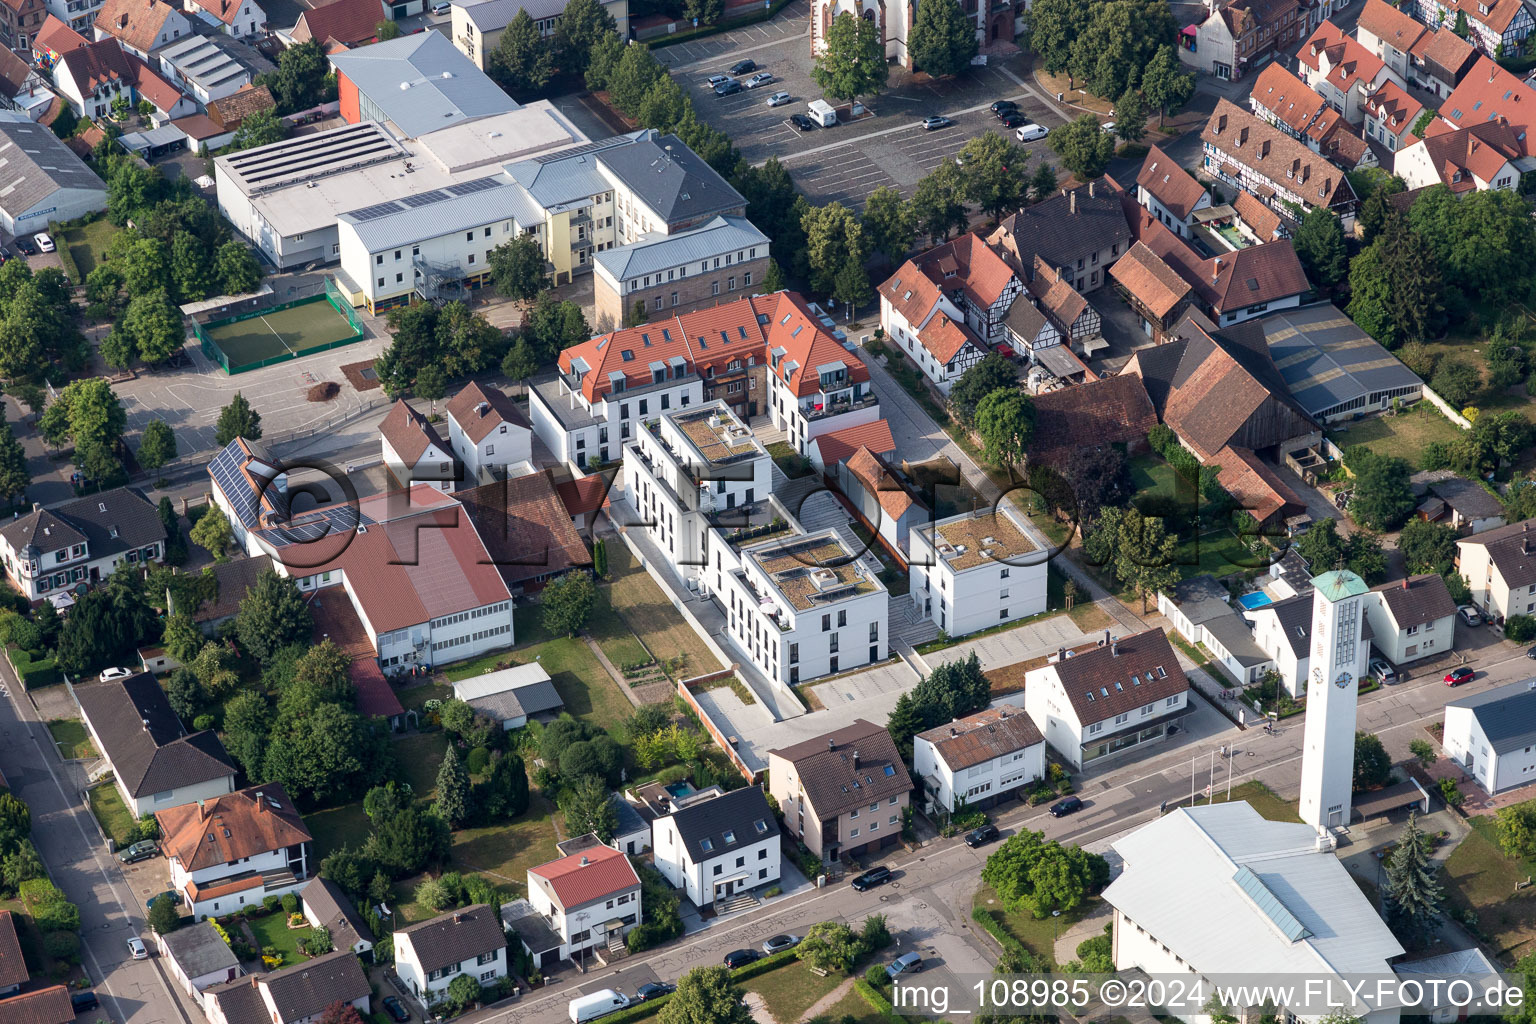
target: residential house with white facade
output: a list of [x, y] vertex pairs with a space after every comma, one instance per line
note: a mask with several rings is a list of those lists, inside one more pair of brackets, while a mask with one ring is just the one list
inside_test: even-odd
[[560, 939], [560, 959], [582, 959], [593, 954], [622, 948], [626, 934], [639, 924], [642, 916], [640, 879], [624, 852], [600, 844], [527, 870], [528, 901]]
[[1413, 190], [1443, 183], [1454, 192], [1519, 189], [1521, 150], [1516, 131], [1504, 122], [1489, 121], [1457, 129], [1437, 120], [1428, 127], [1424, 138], [1402, 149], [1394, 162], [1394, 172]]
[[[1297, 0], [1238, 0], [1231, 4], [1207, 3], [1200, 22], [1184, 26], [1179, 37], [1178, 57], [1185, 66], [1212, 75], [1219, 80], [1238, 80], [1266, 63], [1275, 52], [1287, 53], [1308, 29], [1310, 8]], [[1331, 5], [1331, 0], [1315, 6], [1318, 11]]]
[[1419, 49], [1424, 38], [1432, 31], [1409, 13], [1383, 0], [1366, 0], [1357, 19], [1355, 34], [1356, 40], [1381, 61], [1400, 79], [1406, 81], [1412, 76], [1414, 61], [1412, 54]]
[[1105, 642], [1093, 649], [1070, 656], [1062, 652], [1046, 666], [1026, 672], [1025, 709], [1046, 739], [1077, 771], [1103, 758], [1122, 758], [1142, 752], [1168, 735], [1168, 726], [1188, 712], [1188, 681], [1162, 629], [1153, 629], [1117, 639], [1106, 634]]
[[453, 979], [464, 973], [472, 977], [483, 987], [494, 984], [509, 973], [505, 933], [495, 909], [485, 904], [477, 904], [448, 912], [433, 918], [396, 930], [394, 934], [395, 971], [413, 997], [424, 1007], [430, 1008], [443, 999]]
[[281, 784], [270, 783], [155, 812], [163, 850], [169, 866], [171, 882], [196, 920], [227, 915], [247, 907], [260, 905], [267, 895], [281, 896], [301, 888], [310, 875], [310, 833]]
[[300, 893], [303, 914], [312, 927], [325, 928], [329, 933], [336, 949], [345, 949], [359, 955], [370, 954], [374, 947], [374, 935], [359, 911], [354, 900], [333, 881], [316, 876], [304, 886]]
[[428, 417], [414, 409], [402, 399], [397, 399], [389, 414], [380, 422], [381, 454], [393, 488], [408, 489], [419, 484], [450, 493], [459, 485], [457, 469], [451, 448], [440, 436]]
[[1365, 137], [1383, 144], [1389, 151], [1398, 152], [1417, 138], [1411, 132], [1425, 108], [1394, 81], [1383, 84], [1364, 101]]
[[258, 1020], [275, 1024], [313, 1024], [331, 1007], [338, 1003], [351, 1006], [366, 1018], [370, 1013], [372, 987], [357, 958], [350, 950], [339, 950], [300, 962], [276, 971], [237, 980], [205, 989], [203, 1002], [210, 1024], [252, 1024]]
[[1364, 120], [1363, 103], [1382, 85], [1391, 82], [1404, 89], [1407, 81], [1367, 48], [1329, 21], [1323, 21], [1296, 53], [1299, 71], [1309, 86], [1354, 125]]
[[1046, 769], [1045, 739], [1026, 713], [1008, 703], [1000, 705], [915, 735], [913, 743], [914, 768], [925, 802], [948, 813], [993, 807], [1044, 777]]
[[486, 483], [504, 476], [508, 468], [531, 461], [531, 426], [515, 402], [498, 388], [471, 381], [449, 400], [444, 408], [449, 430], [449, 443], [462, 468], [462, 478], [468, 484]]
[[1457, 540], [1457, 569], [1469, 585], [1473, 602], [1486, 614], [1500, 622], [1515, 614], [1536, 615], [1536, 520], [1526, 520]]
[[238, 38], [246, 38], [263, 34], [267, 27], [267, 17], [261, 6], [253, 0], [184, 0], [185, 9], [222, 34]]
[[[454, 3], [450, 15], [450, 38], [482, 71], [486, 68], [491, 54], [495, 52], [506, 28], [519, 13], [527, 11], [541, 38], [549, 39], [554, 36], [564, 11], [564, 4], [556, 0], [470, 0], [462, 3]], [[619, 39], [629, 39], [629, 0], [601, 0], [602, 9], [614, 18]]]
[[672, 813], [652, 821], [652, 852], [654, 865], [674, 887], [682, 889], [694, 906], [713, 908], [717, 913], [743, 909], [758, 903], [752, 892], [777, 883], [780, 876], [781, 841], [778, 825], [760, 786], [750, 786], [723, 793], [704, 792], [676, 801]]
[[844, 728], [769, 752], [769, 788], [784, 816], [784, 827], [812, 853], [829, 863], [845, 857], [862, 858], [898, 843], [913, 783], [886, 727], [859, 718]]
[[1294, 698], [1304, 696], [1310, 662], [1310, 635], [1312, 612], [1312, 598], [1309, 590], [1243, 613], [1254, 624], [1253, 639], [1271, 660], [1287, 692]]
[[1171, 591], [1160, 591], [1157, 596], [1158, 611], [1168, 617], [1178, 631], [1190, 645], [1203, 644], [1231, 677], [1244, 686], [1256, 684], [1275, 663], [1254, 640], [1249, 623], [1231, 606], [1227, 588], [1208, 573], [1183, 580]]
[[1150, 147], [1136, 181], [1136, 195], [1138, 203], [1145, 208], [1159, 221], [1181, 238], [1189, 238], [1194, 223], [1193, 216], [1197, 211], [1212, 207], [1210, 192], [1156, 145]]
[[942, 392], [947, 393], [953, 382], [984, 358], [988, 350], [981, 338], [967, 324], [958, 304], [910, 260], [880, 287], [881, 327], [895, 345], [905, 352]]
[[1283, 218], [1293, 217], [1288, 203], [1300, 208], [1304, 213], [1320, 207], [1334, 210], [1349, 226], [1359, 201], [1342, 170], [1289, 134], [1239, 108], [1229, 100], [1221, 99], [1202, 132], [1204, 172], [1229, 186], [1241, 188], [1256, 195]]
[[993, 509], [979, 510], [920, 525], [911, 532], [909, 546], [909, 590], [917, 617], [931, 619], [950, 636], [957, 637], [1043, 612], [1047, 607], [1048, 563], [1051, 545], [1018, 514], [1010, 502], [1001, 502]]
[[234, 981], [245, 973], [229, 944], [224, 941], [212, 923], [204, 920], [185, 924], [170, 932], [156, 935], [155, 941], [165, 966], [176, 984], [206, 1010], [203, 992], [210, 988]]
[[910, 533], [917, 526], [931, 519], [931, 514], [918, 493], [899, 472], [898, 467], [870, 448], [861, 447], [832, 470], [837, 489], [853, 507], [856, 514], [889, 550], [904, 556], [908, 550]]
[[33, 510], [0, 526], [0, 561], [10, 582], [30, 601], [82, 593], [111, 574], [120, 566], [163, 561], [166, 533], [155, 506], [136, 488], [120, 487], [47, 508], [34, 505]]
[[1468, 30], [1467, 41], [1472, 43], [1488, 58], [1517, 55], [1523, 52], [1525, 40], [1536, 26], [1531, 12], [1521, 0], [1418, 0], [1416, 15], [1426, 25], [1453, 30], [1457, 27], [1461, 15], [1465, 14]]
[[115, 100], [122, 98], [134, 107], [142, 100], [148, 100], [154, 108], [156, 121], [171, 120], [197, 113], [197, 102], [149, 66], [145, 61], [129, 51], [113, 36], [62, 53], [54, 68], [54, 81], [57, 92], [67, 100], [78, 115], [94, 119], [110, 115]]
[[94, 27], [94, 39], [100, 40], [110, 36], [116, 38], [125, 50], [145, 60], [149, 59], [150, 52], [193, 33], [191, 24], [181, 11], [161, 0], [106, 0], [97, 12]]
[[1493, 794], [1536, 781], [1536, 679], [1527, 679], [1449, 702], [1444, 709], [1444, 729], [1441, 741], [1447, 756], [1473, 777], [1486, 792]]
[[1372, 642], [1380, 653], [1395, 666], [1447, 653], [1453, 646], [1456, 608], [1443, 577], [1436, 573], [1416, 575], [1374, 587], [1363, 608], [1374, 635]]

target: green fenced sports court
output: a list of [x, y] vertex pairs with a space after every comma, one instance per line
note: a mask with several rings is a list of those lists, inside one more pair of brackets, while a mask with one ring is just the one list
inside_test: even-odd
[[232, 375], [353, 343], [363, 337], [364, 331], [348, 303], [341, 297], [332, 280], [327, 277], [324, 292], [293, 301], [245, 310], [205, 322], [194, 321], [193, 328], [205, 355]]

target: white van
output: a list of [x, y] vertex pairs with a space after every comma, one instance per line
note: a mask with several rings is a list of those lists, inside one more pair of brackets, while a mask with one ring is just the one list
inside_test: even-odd
[[838, 122], [838, 117], [836, 111], [829, 103], [822, 99], [811, 100], [807, 105], [809, 116], [815, 123], [824, 128], [835, 126]]
[[631, 1000], [622, 993], [612, 989], [607, 989], [573, 999], [569, 1003], [569, 1016], [572, 1024], [583, 1024], [629, 1006]]

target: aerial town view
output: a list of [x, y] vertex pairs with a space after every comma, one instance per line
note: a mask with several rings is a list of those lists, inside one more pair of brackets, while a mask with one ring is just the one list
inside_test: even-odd
[[958, 1024], [1445, 1024], [1536, 1019], [1536, 0], [0, 0], [0, 1024]]

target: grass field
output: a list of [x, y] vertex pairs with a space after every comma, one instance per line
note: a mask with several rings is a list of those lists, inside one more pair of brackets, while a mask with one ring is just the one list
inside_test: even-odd
[[463, 829], [453, 834], [452, 859], [459, 869], [488, 875], [494, 883], [514, 885], [521, 894], [525, 885], [527, 868], [555, 859], [558, 855], [552, 815], [555, 808], [541, 793], [533, 793], [527, 813], [510, 824], [478, 829]]
[[88, 791], [91, 810], [107, 835], [120, 846], [125, 845], [135, 829], [136, 821], [113, 783], [108, 782], [96, 786]]
[[1177, 475], [1171, 466], [1155, 455], [1141, 454], [1131, 457], [1128, 461], [1133, 486], [1138, 493], [1155, 493], [1171, 497], [1179, 496], [1180, 492]]
[[371, 824], [360, 800], [337, 807], [309, 812], [304, 815], [304, 821], [315, 842], [317, 860], [342, 847], [349, 847], [354, 850], [358, 850], [371, 832]]
[[409, 783], [415, 796], [419, 799], [431, 800], [435, 794], [436, 777], [446, 750], [447, 742], [445, 733], [439, 732], [413, 734], [394, 740], [392, 746], [399, 768], [397, 775], [401, 780]]
[[1056, 918], [1035, 919], [1028, 911], [1017, 912], [1006, 909], [990, 887], [984, 886], [977, 889], [973, 905], [994, 911], [1005, 930], [1024, 945], [1035, 956], [1055, 966], [1054, 945], [1056, 937], [1093, 912], [1100, 901], [1097, 897], [1087, 899], [1074, 910], [1066, 911]]
[[1228, 529], [1205, 533], [1179, 545], [1177, 550], [1178, 566], [1184, 577], [1207, 574], [1219, 577], [1262, 567], [1262, 558], [1251, 553], [1237, 536]]
[[[1281, 798], [1262, 782], [1251, 781], [1232, 787], [1231, 801], [1245, 801], [1251, 804], [1265, 819], [1278, 822], [1300, 823], [1296, 803]], [[1227, 796], [1224, 789], [1214, 793], [1212, 802], [1219, 803], [1227, 802]], [[1199, 795], [1198, 802], [1205, 803], [1204, 795]]]
[[1531, 889], [1517, 890], [1516, 885], [1536, 875], [1536, 863], [1506, 857], [1499, 847], [1493, 817], [1479, 816], [1470, 819], [1472, 829], [1447, 859], [1442, 876], [1449, 904], [1461, 912], [1469, 910], [1477, 914], [1479, 928], [1487, 934], [1495, 951], [1513, 961], [1531, 952], [1536, 941], [1536, 898], [1526, 895]]
[[608, 545], [610, 581], [607, 587], [609, 601], [631, 630], [662, 663], [680, 656], [682, 661], [673, 678], [686, 678], [711, 672], [724, 667], [671, 603], [645, 569], [641, 567], [627, 547], [620, 542]]
[[1420, 465], [1420, 454], [1429, 442], [1450, 443], [1464, 433], [1427, 402], [1419, 402], [1413, 410], [1396, 416], [1375, 416], [1329, 431], [1329, 438], [1342, 449], [1358, 444], [1366, 444], [1377, 454], [1404, 458], [1416, 468]]
[[97, 755], [83, 722], [77, 719], [53, 719], [47, 725], [63, 759], [76, 759], [93, 758]]
[[746, 981], [742, 986], [746, 991], [761, 995], [771, 1016], [780, 1024], [793, 1024], [803, 1019], [807, 1010], [821, 999], [830, 994], [847, 976], [834, 971], [825, 977], [818, 976], [797, 960], [790, 960], [785, 965]]
[[842, 998], [826, 1011], [822, 1016], [832, 1021], [847, 1023], [851, 1020], [853, 1024], [885, 1024], [887, 1018], [872, 1007], [857, 991], [850, 989]]
[[285, 965], [290, 965], [309, 958], [299, 950], [297, 944], [299, 938], [308, 934], [308, 928], [297, 930], [286, 928], [287, 915], [280, 910], [260, 916], [247, 917], [246, 921], [256, 938], [258, 949], [264, 949], [269, 946], [274, 948], [284, 956]]
[[71, 228], [63, 232], [61, 238], [55, 241], [67, 246], [78, 271], [83, 277], [102, 262], [102, 255], [113, 237], [120, 229], [102, 216], [91, 223]]
[[213, 328], [204, 328], [205, 333], [224, 354], [231, 369], [291, 353], [302, 354], [354, 336], [351, 324], [326, 301], [322, 299]]

